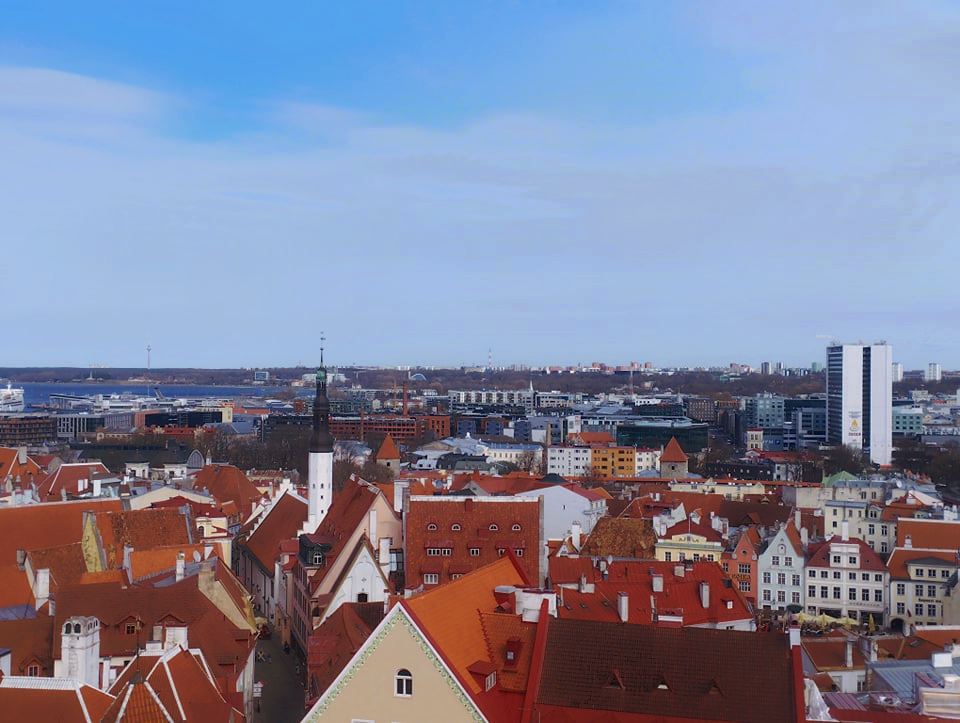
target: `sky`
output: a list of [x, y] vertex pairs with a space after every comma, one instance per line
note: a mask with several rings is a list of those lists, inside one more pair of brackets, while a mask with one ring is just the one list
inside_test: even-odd
[[751, 2], [529, 0], [290, 3], [148, 1], [88, 3], [35, 1], [6, 7], [0, 27], [0, 236], [3, 240], [1, 366], [145, 367], [149, 344], [152, 367], [268, 367], [318, 364], [323, 331], [326, 363], [396, 365], [642, 363], [669, 366], [823, 362], [828, 342], [886, 341], [907, 370], [933, 362], [960, 370], [960, 0]]

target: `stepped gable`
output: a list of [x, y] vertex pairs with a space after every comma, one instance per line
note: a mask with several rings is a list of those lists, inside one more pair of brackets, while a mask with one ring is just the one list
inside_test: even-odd
[[254, 504], [262, 498], [262, 494], [243, 472], [233, 465], [219, 464], [211, 464], [205, 466], [196, 473], [193, 478], [193, 488], [197, 490], [204, 489], [222, 505], [228, 501], [234, 502], [240, 510], [244, 519], [250, 515]]
[[5, 721], [32, 721], [66, 723], [89, 723], [99, 721], [113, 701], [113, 697], [93, 687], [71, 679], [62, 678], [10, 677], [0, 679], [0, 710]]
[[49, 503], [11, 507], [0, 507], [0, 565], [17, 563], [17, 550], [30, 550], [45, 549], [80, 542], [83, 536], [84, 511], [120, 511], [123, 505], [119, 499], [102, 499]]
[[683, 451], [675, 437], [671, 437], [664, 449], [660, 457], [661, 464], [665, 462], [668, 463], [685, 463], [688, 461], [687, 456]]
[[[536, 701], [544, 720], [608, 720], [705, 720], [747, 723], [794, 722], [797, 715], [789, 636], [734, 631], [634, 625], [586, 620], [549, 620], [540, 682]], [[587, 711], [596, 711], [595, 718], [583, 718]]]
[[272, 573], [275, 560], [279, 554], [281, 542], [297, 537], [299, 531], [307, 519], [308, 511], [307, 502], [292, 492], [287, 491], [274, 501], [273, 505], [247, 539], [244, 545], [264, 569]]

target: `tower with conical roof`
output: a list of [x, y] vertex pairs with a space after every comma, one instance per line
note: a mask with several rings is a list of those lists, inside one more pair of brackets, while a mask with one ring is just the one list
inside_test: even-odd
[[326, 369], [323, 363], [323, 349], [321, 346], [321, 364], [316, 373], [316, 391], [313, 409], [313, 420], [309, 451], [308, 468], [308, 517], [305, 527], [308, 532], [313, 533], [330, 507], [333, 494], [333, 453], [334, 439], [329, 428], [330, 406], [327, 396], [327, 378]]

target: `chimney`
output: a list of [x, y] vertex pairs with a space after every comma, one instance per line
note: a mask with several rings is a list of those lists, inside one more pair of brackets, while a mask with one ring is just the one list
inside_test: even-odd
[[581, 541], [582, 529], [579, 521], [574, 521], [571, 525], [571, 543], [575, 550], [579, 551], [581, 547]]
[[912, 548], [912, 535], [910, 534], [906, 534], [904, 540], [904, 547], [907, 548]]
[[183, 580], [185, 576], [185, 557], [183, 551], [179, 551], [177, 555], [176, 564], [176, 581], [179, 582]]
[[36, 571], [33, 590], [36, 608], [40, 608], [46, 603], [49, 598], [50, 590], [50, 570], [46, 568], [41, 568]]
[[849, 668], [853, 668], [853, 657], [854, 643], [853, 639], [847, 639], [844, 646], [845, 650], [845, 667]]
[[802, 518], [800, 509], [796, 508], [794, 512], [794, 525], [798, 532], [802, 527]]
[[652, 584], [652, 588], [653, 592], [658, 593], [663, 592], [663, 574], [653, 574], [651, 577]]
[[125, 569], [130, 576], [131, 581], [133, 577], [131, 573], [131, 565], [130, 556], [134, 549], [132, 546], [124, 544], [123, 549], [123, 559], [122, 563], [123, 569]]
[[25, 465], [27, 461], [27, 452], [26, 447], [19, 447], [17, 451], [17, 459], [18, 465]]
[[801, 643], [801, 632], [800, 628], [792, 625], [789, 629], [789, 638], [791, 647], [799, 647]]
[[841, 539], [845, 542], [849, 540], [849, 525], [848, 520], [844, 519], [841, 523]]
[[98, 498], [101, 496], [102, 484], [102, 480], [97, 478], [92, 478], [93, 492], [92, 490], [93, 497]]
[[209, 540], [205, 540], [203, 544], [203, 559], [209, 558], [213, 552], [213, 542]]
[[709, 608], [710, 604], [710, 594], [709, 585], [707, 581], [701, 581], [699, 584], [700, 601], [703, 608]]
[[629, 618], [629, 602], [628, 593], [620, 590], [617, 594], [617, 605], [618, 615], [621, 622], [628, 622]]
[[402, 514], [403, 510], [403, 500], [405, 495], [409, 489], [409, 482], [399, 479], [394, 481], [393, 496], [393, 503], [394, 511], [399, 514]]
[[673, 569], [675, 577], [683, 578], [685, 570], [683, 563], [679, 563], [674, 565]]

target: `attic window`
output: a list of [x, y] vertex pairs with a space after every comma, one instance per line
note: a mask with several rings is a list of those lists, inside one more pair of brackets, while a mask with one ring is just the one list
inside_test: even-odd
[[669, 691], [670, 687], [668, 683], [665, 678], [661, 675], [655, 688], [658, 690], [664, 690]]
[[713, 696], [718, 695], [722, 697], [723, 695], [723, 691], [719, 686], [716, 680], [714, 679], [711, 684], [711, 686], [708, 691], [708, 695]]
[[621, 676], [618, 669], [614, 668], [610, 674], [605, 684], [605, 687], [610, 687], [617, 688], [625, 691], [626, 687], [622, 680]]
[[395, 675], [395, 696], [408, 697], [412, 696], [412, 675], [408, 669], [399, 669]]
[[451, 526], [451, 530], [456, 531], [460, 531], [462, 526], [458, 523], [453, 523]]
[[428, 523], [427, 528], [428, 531], [435, 531], [438, 529], [436, 523], [430, 522], [432, 523]]
[[491, 531], [497, 531], [499, 526], [495, 523], [491, 523], [488, 529]]
[[520, 531], [521, 529], [521, 525], [517, 523], [512, 524], [512, 531]]
[[35, 663], [27, 666], [26, 675], [29, 677], [40, 677], [40, 666]]
[[125, 625], [125, 635], [132, 635], [136, 634], [137, 630], [137, 626], [135, 622], [130, 622]]

